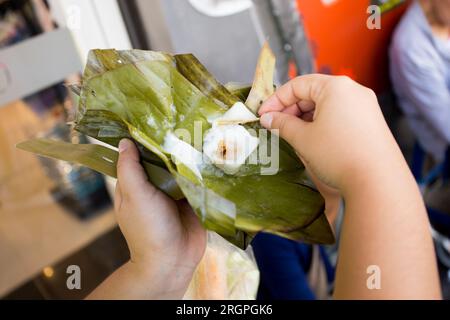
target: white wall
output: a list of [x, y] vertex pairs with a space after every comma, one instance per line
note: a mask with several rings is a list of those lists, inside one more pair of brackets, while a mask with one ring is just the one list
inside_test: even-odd
[[172, 44], [169, 32], [169, 27], [165, 18], [161, 2], [167, 0], [138, 0], [136, 1], [142, 23], [148, 43], [149, 43], [152, 50], [158, 51], [173, 52], [173, 44]]
[[131, 43], [120, 10], [119, 6], [116, 0], [49, 0], [52, 14], [59, 26], [65, 26], [70, 29], [72, 33], [80, 54], [82, 61], [85, 62], [89, 50], [99, 48], [131, 49]]

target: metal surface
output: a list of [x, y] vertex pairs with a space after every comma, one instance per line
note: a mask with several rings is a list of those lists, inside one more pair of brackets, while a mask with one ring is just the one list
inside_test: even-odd
[[[252, 81], [256, 62], [261, 47], [264, 41], [268, 40], [277, 57], [277, 70], [276, 83], [280, 84], [288, 80], [292, 64], [301, 73], [310, 73], [314, 71], [314, 66], [311, 52], [308, 41], [305, 36], [295, 0], [253, 0], [253, 6], [249, 9], [229, 15], [217, 17], [213, 17], [203, 13], [193, 7], [189, 1], [169, 0], [136, 0], [139, 14], [142, 25], [152, 50], [158, 50], [182, 53], [194, 53], [221, 82], [234, 81], [248, 83]], [[134, 18], [130, 16], [126, 20]]]
[[58, 30], [46, 33], [5, 49], [0, 50], [0, 107], [49, 87], [64, 80], [68, 75], [79, 72], [82, 68], [80, 59], [70, 33], [67, 29], [58, 29]]
[[139, 49], [146, 50], [150, 49], [150, 43], [142, 27], [143, 23], [142, 18], [139, 14], [139, 8], [137, 4], [136, 0], [117, 0], [128, 32], [133, 49]]
[[308, 74], [315, 71], [314, 61], [311, 48], [310, 47], [309, 42], [306, 36], [303, 23], [299, 14], [295, 0], [271, 0], [272, 6], [272, 11], [280, 31], [281, 31], [280, 37], [284, 42], [284, 50], [289, 54], [290, 52], [294, 60], [299, 74]]
[[315, 72], [314, 61], [310, 47], [294, 0], [253, 0], [256, 16], [261, 29], [262, 36], [269, 41], [277, 57], [277, 76], [280, 83], [288, 81], [290, 77], [290, 65], [294, 64], [299, 74], [306, 74]]
[[[173, 47], [169, 32], [169, 28], [162, 7], [162, 0], [135, 0], [141, 23], [140, 28], [141, 28], [146, 37], [147, 42], [150, 47], [146, 49], [158, 51], [173, 52]], [[124, 20], [133, 19], [133, 17], [124, 16]]]
[[170, 0], [137, 0], [143, 26], [150, 42], [152, 50], [161, 50], [178, 53], [194, 53], [204, 65], [222, 82], [236, 81], [246, 83], [252, 83], [257, 59], [261, 46], [250, 10], [224, 17], [210, 17], [197, 11], [188, 1]]
[[250, 83], [253, 77], [260, 46], [249, 10], [225, 17], [215, 18], [204, 15], [193, 8], [187, 1], [165, 0], [162, 4], [169, 27], [169, 31], [175, 52], [193, 52], [221, 82], [238, 81], [236, 82]]
[[284, 41], [281, 37], [281, 31], [275, 18], [272, 11], [272, 5], [270, 0], [253, 0], [254, 6], [253, 12], [255, 19], [255, 25], [258, 29], [258, 34], [261, 41], [269, 41], [271, 47], [277, 59], [276, 72], [276, 77], [277, 79], [276, 84], [284, 83], [288, 77], [290, 55], [284, 49]]

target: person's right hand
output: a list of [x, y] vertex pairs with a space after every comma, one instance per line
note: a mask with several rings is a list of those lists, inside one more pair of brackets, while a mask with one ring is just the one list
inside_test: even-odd
[[280, 137], [286, 140], [296, 151], [312, 175], [321, 192], [332, 194], [335, 189], [343, 193], [352, 181], [348, 176], [366, 178], [368, 172], [375, 173], [383, 169], [382, 162], [377, 160], [382, 157], [388, 161], [393, 157], [402, 157], [391, 133], [384, 119], [375, 95], [373, 91], [360, 85], [346, 77], [336, 77], [318, 74], [297, 77], [279, 88], [272, 97], [263, 104], [259, 112], [261, 116], [261, 124], [268, 129], [277, 130]]
[[309, 75], [296, 78], [278, 89], [275, 94], [264, 103], [260, 110], [261, 124], [271, 130], [279, 130], [278, 134], [295, 148], [325, 200], [327, 217], [332, 221], [340, 195], [345, 199], [345, 214], [339, 242], [339, 262], [337, 266], [334, 296], [339, 299], [441, 299], [438, 274], [426, 210], [419, 189], [395, 140], [386, 124], [374, 93], [370, 90], [345, 77], [336, 77], [321, 75]]

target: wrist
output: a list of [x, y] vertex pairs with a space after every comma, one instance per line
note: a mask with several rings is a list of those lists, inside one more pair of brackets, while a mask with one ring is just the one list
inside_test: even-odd
[[368, 165], [362, 169], [353, 171], [342, 188], [342, 195], [346, 202], [352, 199], [374, 197], [387, 200], [392, 199], [404, 193], [409, 194], [414, 193], [418, 190], [417, 185], [407, 164], [403, 157], [400, 153], [394, 154], [390, 157], [384, 156], [382, 161]]
[[192, 279], [195, 269], [187, 266], [170, 264], [165, 263], [161, 260], [155, 259], [150, 263], [141, 261], [139, 262], [129, 261], [126, 266], [128, 271], [132, 274], [132, 277], [136, 279], [137, 283], [145, 284], [148, 288], [147, 293], [147, 299], [182, 299]]

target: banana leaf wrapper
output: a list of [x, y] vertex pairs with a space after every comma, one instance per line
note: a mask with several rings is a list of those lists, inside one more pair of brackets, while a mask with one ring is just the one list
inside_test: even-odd
[[[267, 92], [274, 84], [262, 84], [274, 72], [269, 70], [272, 63], [258, 63], [265, 68], [263, 73], [257, 70], [256, 76], [263, 74], [264, 80], [255, 79], [254, 87], [233, 84], [221, 85], [193, 55], [189, 54], [173, 56], [165, 53], [137, 50], [119, 51], [113, 50], [94, 50], [90, 52], [81, 85], [73, 89], [79, 93], [79, 102], [75, 122], [75, 130], [115, 147], [123, 137], [135, 140], [141, 155], [142, 163], [151, 182], [174, 199], [186, 198], [207, 229], [214, 231], [237, 246], [245, 248], [255, 234], [261, 231], [269, 232], [287, 238], [312, 243], [329, 244], [334, 242], [334, 237], [324, 213], [324, 201], [307, 176], [304, 167], [290, 146], [281, 140], [278, 145], [272, 145], [271, 139], [261, 140], [259, 148], [279, 148], [279, 169], [275, 175], [260, 175], [261, 169], [271, 165], [261, 163], [244, 165], [236, 175], [226, 175], [212, 165], [203, 167], [200, 178], [187, 166], [173, 159], [163, 148], [166, 134], [182, 128], [194, 136], [194, 123], [201, 124], [202, 134], [211, 128], [210, 119], [222, 116], [235, 102], [253, 100], [252, 110], [256, 112], [265, 92], [258, 92], [258, 87]], [[45, 156], [80, 163], [114, 178], [118, 152], [101, 146], [74, 145], [48, 140], [38, 139], [19, 144], [19, 148]], [[260, 129], [259, 124], [251, 124], [251, 128]], [[263, 59], [271, 55], [262, 54]]]

